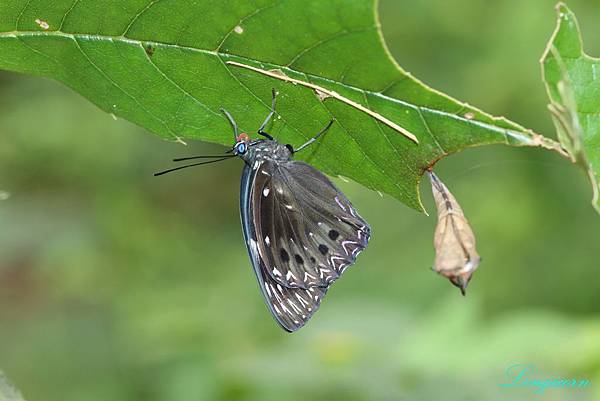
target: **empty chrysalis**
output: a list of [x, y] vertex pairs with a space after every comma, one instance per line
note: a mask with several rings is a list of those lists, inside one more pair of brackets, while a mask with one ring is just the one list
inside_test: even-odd
[[438, 220], [434, 235], [434, 244], [436, 255], [433, 270], [446, 277], [456, 286], [460, 289], [462, 294], [465, 295], [467, 286], [474, 272], [478, 267], [481, 259], [476, 249], [476, 241], [473, 231], [456, 199], [434, 173], [430, 170], [429, 175], [438, 215]]

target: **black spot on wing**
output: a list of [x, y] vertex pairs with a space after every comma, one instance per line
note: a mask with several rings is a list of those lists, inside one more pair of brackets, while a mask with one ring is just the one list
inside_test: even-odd
[[321, 254], [326, 255], [328, 253], [329, 249], [326, 245], [322, 244], [321, 243], [318, 247], [318, 248], [321, 253]]

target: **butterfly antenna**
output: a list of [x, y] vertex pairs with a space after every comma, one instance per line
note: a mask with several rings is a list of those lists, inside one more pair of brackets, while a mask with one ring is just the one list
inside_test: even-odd
[[227, 156], [229, 157], [223, 157], [219, 159], [203, 162], [195, 163], [166, 170], [159, 172], [154, 174], [154, 176], [158, 176], [166, 174], [175, 171], [187, 168], [201, 165], [214, 163], [226, 160], [232, 158], [232, 156]]
[[313, 143], [320, 137], [328, 131], [334, 123], [335, 119], [332, 119], [325, 128], [324, 128], [316, 135], [298, 148], [298, 149], [294, 150], [294, 153], [298, 152], [302, 150]]
[[234, 131], [234, 142], [237, 142], [238, 134], [238, 128], [237, 124], [230, 113], [226, 110], [224, 108], [220, 108], [220, 110], [226, 117], [229, 121]]
[[[222, 154], [220, 155], [205, 155], [190, 157], [177, 158], [173, 159], [173, 162], [178, 162], [182, 161], [198, 159], [211, 158], [233, 157], [234, 157], [234, 155], [228, 156]], [[229, 151], [225, 153], [231, 153]]]

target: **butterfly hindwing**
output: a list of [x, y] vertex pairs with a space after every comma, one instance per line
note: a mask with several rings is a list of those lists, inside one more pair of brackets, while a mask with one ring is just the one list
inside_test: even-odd
[[324, 174], [306, 163], [291, 160], [284, 163], [275, 164], [270, 162], [264, 162], [258, 170], [252, 198], [252, 210], [261, 252], [267, 259], [270, 274], [274, 280], [288, 287], [308, 289], [314, 286], [327, 287], [341, 275], [346, 268], [354, 263], [358, 255], [367, 245], [370, 234], [369, 226], [357, 213], [342, 192], [338, 190]]

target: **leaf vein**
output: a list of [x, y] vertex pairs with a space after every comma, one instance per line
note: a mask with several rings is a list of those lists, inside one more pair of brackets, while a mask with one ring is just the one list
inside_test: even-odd
[[[149, 62], [156, 70], [160, 74], [169, 82], [179, 90], [194, 101], [195, 103], [199, 105], [206, 110], [215, 115], [220, 116], [220, 114], [212, 110], [208, 106], [201, 102], [194, 96], [186, 90], [171, 78], [156, 64], [148, 54], [144, 51], [146, 58]], [[143, 46], [141, 50], [144, 50]]]
[[417, 107], [418, 114], [424, 126], [436, 145], [437, 145], [440, 151], [445, 155], [447, 154], [446, 150], [442, 147], [438, 140], [436, 134], [435, 136], [424, 116], [420, 107]]
[[139, 19], [144, 14], [152, 7], [161, 0], [151, 0], [130, 22], [123, 32], [120, 36], [123, 37], [127, 37], [127, 35], [133, 26]]
[[105, 73], [85, 52], [75, 36], [73, 39], [79, 51], [84, 57], [90, 65], [98, 71], [104, 78], [128, 97], [132, 99], [140, 108], [143, 111], [158, 121], [177, 139], [178, 137], [166, 122], [156, 116], [156, 115], [145, 108], [143, 106], [137, 99], [126, 91], [116, 82]]
[[[380, 133], [386, 140], [390, 146], [394, 151], [396, 153], [397, 159], [402, 161], [405, 166], [410, 170], [414, 172], [416, 171], [407, 163], [407, 162], [401, 155], [399, 151], [392, 143], [389, 137], [384, 131], [380, 124], [376, 119], [375, 121], [374, 121]], [[366, 107], [371, 108], [366, 92], [363, 92], [363, 99], [364, 97]]]
[[22, 38], [18, 37], [17, 36], [17, 40], [30, 50], [35, 53], [40, 55], [49, 60], [53, 63], [57, 65], [60, 65], [60, 63], [47, 54], [33, 47], [25, 42]]
[[332, 40], [351, 34], [364, 32], [376, 28], [375, 26], [370, 26], [355, 30], [347, 30], [345, 29], [337, 32], [329, 37], [323, 38], [319, 40], [307, 47], [301, 50], [293, 56], [289, 62], [284, 66], [287, 68], [294, 68], [291, 66], [307, 53], [324, 44]]
[[66, 11], [61, 20], [61, 22], [57, 30], [60, 31], [61, 31], [63, 27], [66, 20], [70, 14], [80, 1], [81, 0], [74, 0], [74, 1], [69, 9]]
[[25, 12], [29, 7], [30, 4], [32, 0], [27, 0], [27, 2], [21, 11], [15, 22], [15, 31], [18, 31], [21, 20]]
[[237, 26], [241, 26], [245, 22], [254, 17], [265, 10], [272, 8], [282, 2], [275, 1], [269, 5], [256, 9], [250, 13], [243, 17], [225, 34], [217, 47], [213, 52], [219, 52], [223, 45], [226, 41], [231, 35], [234, 31]]

